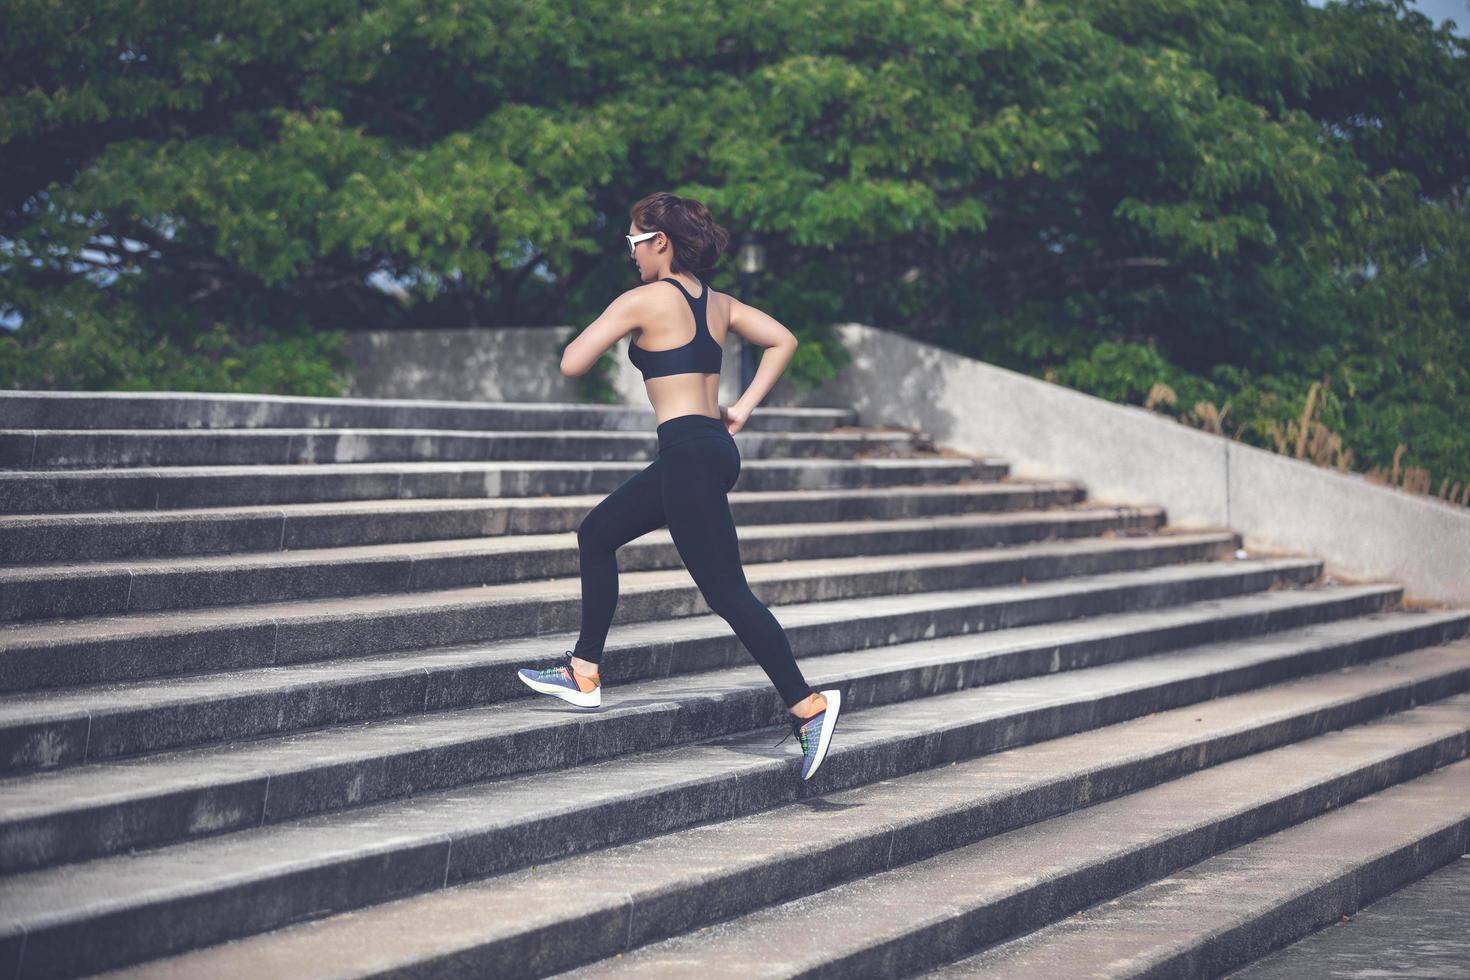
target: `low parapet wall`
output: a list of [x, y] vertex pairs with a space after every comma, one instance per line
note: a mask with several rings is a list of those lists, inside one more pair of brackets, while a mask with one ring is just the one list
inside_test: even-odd
[[[784, 380], [769, 394], [768, 406], [854, 407], [862, 422], [922, 428], [940, 442], [962, 450], [1003, 455], [1015, 463], [1016, 473], [1079, 478], [1094, 499], [1112, 503], [1156, 503], [1165, 507], [1174, 525], [1230, 527], [1242, 533], [1247, 547], [1299, 551], [1322, 557], [1339, 576], [1400, 582], [1411, 597], [1470, 606], [1470, 510], [1375, 485], [1360, 476], [1328, 470], [1196, 430], [1141, 408], [1117, 404], [937, 348], [893, 332], [851, 323], [836, 328], [854, 359], [833, 381], [806, 393]], [[367, 396], [531, 401], [575, 399], [575, 383], [559, 375], [557, 351], [571, 327], [400, 332], [357, 335], [352, 342], [353, 394]], [[639, 375], [625, 359], [625, 338], [614, 350], [618, 365], [613, 382], [621, 400], [631, 404], [647, 404]], [[726, 404], [738, 395], [738, 341], [728, 340], [720, 395]]]
[[806, 395], [783, 383], [772, 393], [771, 404], [850, 405], [863, 421], [920, 427], [937, 441], [967, 451], [992, 452], [1014, 461], [1018, 473], [1071, 476], [1086, 483], [1093, 498], [1108, 502], [1161, 504], [1177, 526], [1227, 526], [1242, 533], [1247, 547], [1301, 551], [1322, 557], [1339, 576], [1400, 582], [1411, 597], [1470, 606], [1470, 510], [1371, 483], [1360, 475], [1340, 473], [1197, 430], [1138, 407], [1117, 404], [944, 350], [889, 331], [849, 323], [838, 328], [854, 360], [835, 380]]

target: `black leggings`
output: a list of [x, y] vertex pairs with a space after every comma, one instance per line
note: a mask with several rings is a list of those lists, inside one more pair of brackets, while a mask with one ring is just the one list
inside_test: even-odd
[[784, 630], [769, 609], [751, 592], [743, 573], [735, 525], [726, 495], [742, 467], [738, 448], [721, 419], [695, 414], [672, 418], [657, 426], [658, 454], [649, 465], [623, 483], [587, 514], [578, 531], [582, 593], [581, 632], [573, 653], [581, 659], [599, 663], [618, 597], [618, 572], [615, 554], [620, 545], [667, 524], [676, 548], [709, 607], [728, 623], [771, 680], [789, 709], [813, 693], [797, 665]]

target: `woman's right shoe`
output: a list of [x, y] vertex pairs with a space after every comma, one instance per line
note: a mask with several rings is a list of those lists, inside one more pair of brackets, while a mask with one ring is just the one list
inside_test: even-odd
[[794, 733], [803, 751], [802, 779], [811, 779], [825, 759], [828, 753], [841, 709], [841, 691], [836, 689], [820, 691], [826, 702], [826, 708], [808, 719], [790, 718], [791, 731], [782, 740]]
[[554, 696], [580, 707], [599, 707], [601, 703], [601, 688], [600, 679], [580, 678], [593, 684], [590, 690], [585, 691], [571, 665], [571, 651], [567, 651], [564, 662], [555, 667], [538, 670], [531, 668], [518, 669], [518, 678], [534, 691]]

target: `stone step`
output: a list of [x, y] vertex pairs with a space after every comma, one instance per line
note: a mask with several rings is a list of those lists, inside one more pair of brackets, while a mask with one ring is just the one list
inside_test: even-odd
[[[501, 703], [321, 729], [308, 734], [152, 755], [127, 762], [85, 765], [58, 772], [0, 780], [0, 874], [245, 827], [531, 771], [585, 764], [607, 757], [777, 725], [785, 712], [759, 668], [749, 665], [699, 677], [677, 676], [608, 688], [608, 710], [597, 712], [549, 712], [541, 701], [523, 697]], [[803, 666], [813, 686], [851, 690], [850, 711], [1052, 672], [1061, 649], [1035, 629], [1013, 637], [1010, 630], [981, 637], [959, 636], [815, 658]], [[1064, 670], [1150, 655], [1160, 647], [1141, 643], [1130, 649], [1115, 630], [1105, 649], [1095, 633], [1072, 644]], [[1440, 640], [1470, 626], [1470, 614], [1441, 619], [1413, 638]], [[1360, 619], [1318, 627], [1327, 637], [1340, 639], [1349, 630], [1382, 631], [1375, 621]], [[1321, 642], [1316, 634], [1292, 633], [1289, 625], [1265, 637], [1283, 643]], [[1396, 638], [1406, 625], [1403, 617], [1389, 617]], [[1288, 624], [1302, 620], [1285, 614], [1274, 619]], [[1078, 656], [1076, 648], [1101, 652]], [[513, 682], [513, 664], [504, 671]]]
[[[535, 867], [294, 926], [154, 962], [119, 975], [164, 979], [202, 976], [259, 977], [322, 975], [320, 964], [330, 963], [330, 977], [405, 976], [542, 976], [621, 953], [675, 934], [884, 871], [1237, 759], [1303, 740], [1300, 749], [1321, 746], [1326, 733], [1354, 724], [1403, 748], [1453, 736], [1470, 708], [1470, 696], [1459, 695], [1425, 708], [1413, 708], [1406, 668], [1417, 677], [1430, 660], [1422, 650], [1357, 670], [1302, 679], [997, 753], [825, 796], [821, 809], [804, 802], [546, 863]], [[1049, 978], [1091, 976], [1074, 964]]]
[[[1134, 891], [974, 957], [927, 974], [935, 978], [1031, 978], [1180, 977], [1253, 976], [1254, 970], [1233, 971], [1256, 957], [1354, 913], [1377, 898], [1470, 853], [1470, 764], [1460, 762], [1389, 788], [1202, 861]], [[1435, 959], [1436, 945], [1424, 935], [1423, 920], [1406, 920], [1380, 940], [1419, 945], [1428, 960], [1426, 973], [1385, 957], [1385, 944], [1362, 948], [1341, 973], [1319, 957], [1276, 976], [1352, 976], [1448, 978], [1470, 976], [1470, 962]], [[1470, 921], [1463, 907], [1439, 909], [1462, 950]], [[1449, 711], [1448, 704], [1415, 712]]]
[[[525, 462], [486, 462], [321, 464], [312, 466], [177, 467], [173, 468], [29, 472], [0, 471], [0, 513], [41, 513], [110, 510], [155, 510], [189, 507], [415, 498], [518, 497], [609, 492], [643, 468], [646, 463], [529, 461]], [[753, 460], [743, 463], [737, 486], [742, 490], [832, 489], [999, 480], [1009, 472], [1004, 461], [961, 457], [849, 460]]]
[[[967, 684], [1151, 653], [1170, 648], [1383, 611], [1402, 598], [1396, 585], [1315, 589], [1281, 588], [1312, 567], [1299, 563], [1242, 575], [1229, 566], [1195, 565], [1028, 584], [1000, 590], [983, 589], [925, 593], [883, 599], [840, 600], [783, 607], [782, 615], [797, 658], [962, 634], [974, 650], [1004, 649], [975, 673], [962, 674]], [[575, 632], [462, 647], [396, 652], [384, 656], [13, 694], [0, 698], [0, 772], [54, 768], [188, 746], [500, 702], [528, 695], [513, 677], [515, 667], [544, 664], [548, 651], [573, 646]], [[611, 685], [749, 664], [750, 657], [720, 618], [708, 614], [671, 623], [636, 623], [618, 630], [606, 646], [605, 683]], [[1080, 606], [1094, 613], [1085, 619], [1053, 620]], [[1003, 633], [984, 633], [987, 623], [1010, 623]]]
[[[0, 692], [312, 661], [576, 629], [581, 617], [581, 580], [569, 578], [439, 590], [0, 625]], [[753, 591], [769, 605], [1007, 584], [1222, 558], [1236, 546], [1239, 537], [1229, 532], [1160, 534], [1144, 538], [1090, 539], [976, 550], [777, 562], [749, 566], [744, 571]], [[684, 617], [709, 611], [697, 587], [683, 568], [621, 574], [615, 624]], [[1085, 606], [1070, 615], [1086, 615]]]
[[[170, 392], [74, 392], [0, 391], [0, 427], [15, 429], [216, 429], [290, 427], [329, 428], [400, 428], [553, 430], [558, 429], [653, 430], [656, 419], [651, 409], [633, 406], [557, 403], [475, 402]], [[767, 431], [824, 431], [857, 423], [857, 414], [849, 408], [797, 408], [763, 407], [751, 416], [746, 428]]]
[[[494, 431], [424, 429], [270, 429], [154, 430], [99, 429], [55, 430], [0, 430], [0, 468], [36, 470], [215, 465], [284, 465], [440, 461], [650, 461], [657, 453], [657, 437], [653, 431], [520, 430]], [[928, 438], [910, 431], [853, 429], [836, 432], [741, 432], [734, 437], [743, 459], [812, 458], [854, 459], [864, 455], [920, 457]]]
[[1354, 883], [1359, 910], [1344, 907], [1342, 916], [1321, 929], [1232, 972], [1232, 980], [1298, 980], [1305, 975], [1331, 980], [1354, 980], [1368, 970], [1404, 978], [1464, 978], [1470, 961], [1470, 931], [1467, 927], [1466, 910], [1470, 908], [1470, 845], [1459, 857], [1419, 879], [1375, 899], [1369, 884], [1360, 880]]
[[[0, 565], [292, 550], [497, 535], [572, 532], [603, 494], [550, 497], [359, 501], [182, 510], [0, 516]], [[1069, 481], [1007, 481], [999, 483], [782, 491], [731, 491], [728, 500], [738, 526], [824, 521], [845, 522], [1049, 509], [1080, 503], [1086, 497], [1082, 485]]]
[[[0, 621], [105, 615], [480, 585], [579, 575], [579, 546], [574, 531], [551, 534], [513, 535], [217, 556], [0, 568]], [[739, 532], [741, 561], [751, 563], [994, 547], [1035, 541], [1152, 533], [1164, 525], [1161, 508], [1094, 508], [1066, 511], [989, 514], [848, 523], [824, 522], [745, 526]], [[666, 529], [649, 533], [619, 549], [617, 560], [621, 572], [684, 567]]]
[[[1412, 781], [1389, 798], [1420, 802], [1439, 814], [1439, 821], [1408, 821], [1418, 832], [1407, 837], [1442, 855], [1446, 824], [1459, 844], [1470, 817], [1470, 698], [1461, 697], [1370, 724], [1255, 754], [897, 867], [576, 970], [567, 978], [668, 975], [697, 966], [702, 978], [821, 976], [862, 978], [902, 976], [1080, 911], [1095, 901], [1124, 892], [1251, 840], [1308, 821], [1344, 803]], [[1298, 884], [1323, 852], [1314, 844], [1295, 866]], [[1135, 906], [1135, 920], [1157, 924], [1152, 905]], [[1065, 970], [1054, 974], [998, 972], [992, 976], [1078, 976]], [[1104, 952], [1093, 948], [1073, 962], [1092, 963]], [[1216, 975], [1186, 971], [1147, 974], [1153, 976]]]
[[[0, 948], [17, 962], [24, 941], [27, 968], [40, 973], [94, 970], [262, 931], [299, 919], [369, 905], [708, 820], [740, 816], [819, 793], [831, 793], [1281, 681], [1288, 677], [1337, 669], [1418, 645], [1450, 626], [1448, 614], [1421, 614], [1359, 624], [1330, 639], [1322, 627], [1316, 637], [1218, 645], [855, 711], [824, 769], [819, 790], [799, 780], [796, 755], [769, 746], [770, 732], [741, 734], [559, 771], [510, 778], [75, 865], [11, 875], [0, 881]], [[1462, 646], [1422, 652], [1434, 660], [1391, 672], [1408, 686], [1396, 703], [1448, 696], [1470, 686], [1470, 651]], [[1286, 780], [1308, 780], [1321, 751], [1303, 753], [1299, 765], [1275, 763], [1243, 782], [1268, 793]], [[1355, 780], [1350, 775], [1319, 791], [1303, 787], [1293, 798], [1339, 797]], [[1395, 765], [1386, 757], [1356, 766], [1366, 778], [1395, 776]], [[1464, 744], [1464, 724], [1437, 737], [1448, 750]], [[870, 932], [843, 928], [832, 943], [858, 942]], [[1076, 854], [1040, 833], [1051, 857]], [[1172, 807], [1187, 811], [1202, 798], [1197, 789]], [[894, 907], [889, 913], [912, 923], [913, 907]], [[1404, 760], [1424, 760], [1424, 749], [1397, 753]], [[1357, 737], [1356, 744], [1380, 747], [1384, 739]]]

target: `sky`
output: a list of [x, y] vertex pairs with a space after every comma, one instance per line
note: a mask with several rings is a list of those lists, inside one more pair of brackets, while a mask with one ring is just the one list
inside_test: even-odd
[[1438, 24], [1447, 19], [1456, 22], [1455, 34], [1464, 37], [1470, 37], [1470, 4], [1463, 0], [1417, 0], [1411, 5]]
[[[1455, 33], [1462, 37], [1470, 37], [1470, 0], [1414, 0], [1409, 5], [1431, 19], [1437, 26], [1447, 19], [1455, 22]], [[1313, 6], [1324, 6], [1327, 0], [1308, 0]]]

